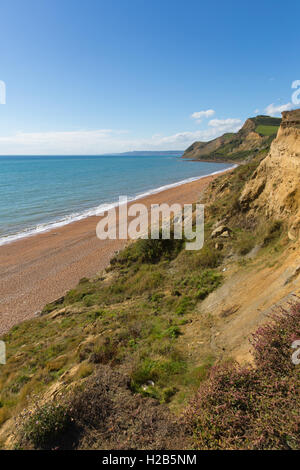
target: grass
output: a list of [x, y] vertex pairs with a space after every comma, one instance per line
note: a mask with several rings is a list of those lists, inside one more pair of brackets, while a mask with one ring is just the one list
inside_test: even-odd
[[236, 242], [237, 251], [239, 255], [243, 256], [249, 253], [254, 247], [257, 242], [257, 238], [255, 236], [252, 232], [244, 231], [242, 231], [237, 238], [237, 244]]
[[[69, 291], [64, 298], [45, 307], [41, 317], [25, 322], [13, 328], [4, 336], [7, 346], [7, 364], [0, 369], [1, 400], [0, 417], [2, 423], [10, 417], [27, 407], [33, 396], [42, 394], [55, 382], [70, 384], [86, 380], [100, 364], [107, 364], [113, 367], [126, 367], [135, 389], [143, 393], [141, 380], [137, 380], [138, 376], [148, 379], [155, 377], [154, 395], [162, 402], [176, 400], [179, 392], [184, 388], [185, 375], [193, 368], [185, 351], [180, 351], [176, 345], [187, 315], [191, 315], [196, 305], [219, 285], [222, 279], [217, 269], [222, 257], [211, 246], [200, 252], [186, 255], [182, 241], [172, 240], [159, 240], [149, 243], [141, 240], [129, 246], [113, 260], [111, 270], [105, 275], [94, 280], [82, 279], [76, 288]], [[171, 383], [176, 384], [176, 392], [167, 391]], [[60, 314], [52, 318], [52, 314], [59, 310]]]
[[264, 125], [260, 125], [256, 127], [255, 131], [259, 134], [265, 136], [271, 136], [277, 134], [279, 127], [279, 126], [274, 125], [272, 126]]

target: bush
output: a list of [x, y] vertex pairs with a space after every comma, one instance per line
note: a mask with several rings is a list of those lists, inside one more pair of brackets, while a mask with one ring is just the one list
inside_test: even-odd
[[[133, 394], [130, 389], [130, 379], [107, 366], [101, 365], [94, 375], [87, 379], [83, 390], [76, 390], [72, 398], [71, 414], [78, 431], [78, 443], [75, 448], [84, 449], [115, 449], [119, 450], [138, 449], [177, 449], [188, 446], [184, 428], [171, 414], [167, 407], [148, 397], [144, 397], [139, 394]], [[149, 387], [149, 393], [154, 393], [154, 387]], [[166, 399], [169, 399], [171, 392], [166, 392]]]
[[197, 285], [198, 290], [197, 293], [197, 297], [201, 300], [202, 300], [210, 293], [220, 285], [222, 277], [221, 274], [214, 272], [216, 271], [209, 270], [205, 270], [200, 276]]
[[254, 356], [256, 365], [270, 376], [275, 375], [288, 375], [294, 372], [295, 367], [291, 360], [291, 345], [293, 341], [300, 338], [300, 304], [292, 305], [289, 310], [280, 308], [279, 312], [273, 314], [269, 323], [260, 327], [252, 337], [251, 342], [254, 348]]
[[189, 256], [188, 263], [192, 269], [205, 268], [214, 268], [218, 267], [221, 263], [223, 258], [222, 254], [217, 250], [209, 245], [205, 245], [199, 252], [193, 253], [188, 253], [187, 256]]
[[161, 239], [163, 238], [155, 239], [140, 239], [126, 248], [111, 260], [111, 265], [118, 265], [129, 266], [137, 262], [142, 263], [154, 264], [163, 259], [169, 260], [175, 258], [178, 254], [183, 246], [183, 240], [179, 240], [172, 238], [172, 232], [170, 239]]
[[255, 367], [242, 367], [234, 363], [213, 367], [209, 379], [201, 385], [195, 398], [188, 408], [185, 417], [195, 437], [195, 446], [199, 449], [300, 449], [298, 409], [300, 404], [298, 384], [299, 380], [297, 367], [291, 361], [291, 343], [296, 337], [300, 338], [300, 303], [287, 311], [282, 311], [272, 317], [271, 323], [259, 329], [252, 339], [254, 350]]
[[176, 314], [180, 316], [185, 314], [193, 305], [193, 303], [189, 297], [188, 296], [184, 296], [180, 301], [175, 311]]
[[255, 244], [255, 239], [252, 233], [245, 232], [240, 234], [238, 238], [237, 245], [238, 254], [242, 255], [242, 256], [247, 254], [248, 253], [254, 248]]
[[70, 426], [71, 422], [69, 411], [66, 406], [53, 404], [54, 403], [48, 403], [36, 409], [32, 415], [27, 420], [23, 428], [23, 438], [37, 449], [49, 449], [55, 446]]
[[267, 246], [268, 245], [273, 241], [277, 239], [281, 234], [283, 225], [281, 221], [275, 221], [270, 224], [270, 226], [266, 228], [266, 233], [263, 240], [263, 246]]

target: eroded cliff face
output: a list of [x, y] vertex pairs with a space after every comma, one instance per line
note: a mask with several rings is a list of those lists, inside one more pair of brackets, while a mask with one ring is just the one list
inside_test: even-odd
[[299, 238], [300, 234], [300, 109], [282, 113], [283, 119], [276, 138], [273, 142], [269, 154], [261, 163], [249, 182], [247, 183], [243, 192], [240, 198], [240, 203], [250, 216], [256, 216], [260, 213], [265, 215], [268, 218], [274, 218], [286, 220], [288, 224], [289, 239], [295, 240]]

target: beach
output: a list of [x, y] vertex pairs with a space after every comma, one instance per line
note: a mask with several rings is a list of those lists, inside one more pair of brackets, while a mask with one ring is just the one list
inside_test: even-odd
[[[76, 285], [81, 278], [94, 276], [106, 268], [115, 252], [126, 246], [127, 240], [99, 240], [96, 236], [96, 226], [100, 219], [100, 216], [92, 216], [52, 230], [22, 239], [0, 247], [0, 290], [1, 294], [0, 309], [0, 334], [7, 332], [10, 328], [18, 323], [36, 316], [46, 304], [59, 298]], [[186, 183], [151, 195], [137, 200], [149, 208], [151, 204], [172, 203], [186, 204], [196, 202], [206, 187], [217, 175], [211, 175], [192, 182]], [[117, 217], [117, 225], [125, 223]]]

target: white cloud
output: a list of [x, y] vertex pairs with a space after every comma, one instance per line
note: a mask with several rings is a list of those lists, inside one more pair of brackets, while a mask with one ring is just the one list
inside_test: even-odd
[[214, 119], [209, 121], [208, 125], [214, 127], [230, 127], [239, 125], [241, 123], [241, 119], [229, 118], [228, 119], [221, 120], [223, 119]]
[[284, 111], [286, 111], [291, 110], [293, 106], [292, 103], [288, 103], [286, 104], [276, 106], [274, 103], [272, 103], [265, 108], [266, 113], [271, 116], [277, 115]]
[[261, 111], [257, 108], [258, 109], [255, 109], [254, 113], [257, 114]]
[[195, 119], [199, 123], [201, 123], [202, 118], [207, 118], [212, 117], [215, 113], [216, 112], [212, 109], [207, 109], [209, 110], [194, 112], [191, 116], [191, 118]]
[[208, 124], [212, 129], [211, 130], [215, 137], [229, 132], [236, 132], [240, 129], [242, 125], [242, 121], [239, 119], [233, 118], [230, 118], [226, 119], [214, 119], [209, 121]]
[[55, 154], [60, 155], [91, 155], [109, 153], [115, 153], [133, 150], [183, 150], [197, 140], [206, 141], [210, 140], [226, 132], [236, 132], [241, 126], [241, 120], [229, 118], [224, 120], [213, 119], [209, 121], [207, 129], [194, 131], [185, 131], [165, 136], [160, 134], [155, 134], [148, 138], [137, 138], [131, 137], [128, 131], [108, 129], [71, 131], [57, 132], [58, 131], [49, 132], [31, 133], [19, 132], [13, 135], [7, 136], [0, 136], [0, 155], [51, 155]]
[[109, 148], [114, 140], [120, 139], [127, 131], [121, 130], [105, 129], [95, 130], [65, 131], [39, 132], [31, 133], [19, 132], [14, 135], [8, 136], [0, 136], [0, 154], [7, 154], [11, 155], [16, 154], [32, 155], [47, 154], [92, 154], [103, 153], [102, 148]]
[[197, 140], [204, 141], [208, 141], [217, 137], [227, 132], [236, 132], [240, 129], [242, 125], [242, 120], [233, 118], [229, 118], [224, 120], [214, 119], [209, 121], [208, 124], [209, 128], [192, 132], [187, 131], [160, 138], [154, 143], [162, 148], [165, 146], [171, 148], [170, 145], [175, 144], [179, 144], [177, 148], [182, 148], [181, 144], [185, 143], [186, 147], [192, 143]]

